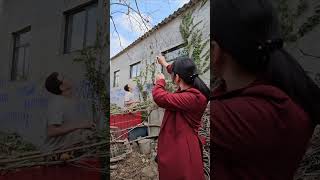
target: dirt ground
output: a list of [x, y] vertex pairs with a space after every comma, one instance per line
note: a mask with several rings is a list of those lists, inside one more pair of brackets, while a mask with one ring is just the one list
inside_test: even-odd
[[158, 180], [158, 174], [157, 165], [154, 159], [151, 154], [147, 155], [140, 154], [137, 150], [133, 150], [133, 152], [127, 155], [127, 157], [123, 160], [118, 162], [118, 163], [111, 165], [111, 179], [118, 180]]

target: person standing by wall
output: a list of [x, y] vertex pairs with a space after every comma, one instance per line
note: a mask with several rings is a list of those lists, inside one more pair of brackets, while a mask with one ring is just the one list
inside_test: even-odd
[[168, 92], [165, 88], [166, 84], [164, 74], [156, 74], [155, 85], [152, 91], [153, 99], [158, 106], [165, 109], [165, 113], [163, 119], [158, 139], [157, 158], [159, 173], [159, 180], [165, 180], [169, 179], [172, 180], [176, 179], [191, 180], [204, 180], [204, 173], [202, 157], [202, 144], [198, 132], [201, 125], [201, 119], [206, 108], [209, 99], [210, 91], [203, 81], [198, 76], [196, 66], [191, 58], [181, 58], [177, 60], [170, 66], [162, 55], [157, 57], [159, 63], [166, 68], [169, 74], [171, 74], [172, 80], [179, 88], [176, 92], [172, 93]]

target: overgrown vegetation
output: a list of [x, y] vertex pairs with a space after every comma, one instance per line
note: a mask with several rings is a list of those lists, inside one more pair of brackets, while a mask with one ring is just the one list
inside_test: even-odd
[[[299, 0], [298, 5], [293, 8], [294, 7], [289, 7], [289, 3], [291, 3], [287, 0], [281, 0], [277, 2], [276, 3], [280, 18], [281, 30], [282, 35], [284, 38], [286, 42], [295, 42], [303, 37], [308, 33], [312, 31], [316, 26], [320, 24], [320, 3], [316, 4], [315, 6], [311, 6], [310, 1], [308, 0]], [[301, 20], [300, 18], [306, 19], [303, 21], [298, 21]], [[309, 15], [308, 11], [312, 11]]]
[[12, 156], [17, 154], [22, 153], [33, 151], [37, 150], [36, 149], [36, 148], [33, 144], [29, 143], [24, 140], [16, 133], [6, 133], [0, 132], [0, 154], [1, 158], [9, 156]]
[[[93, 114], [97, 117], [93, 117], [99, 121], [101, 121], [103, 117], [103, 128], [96, 131], [96, 137], [95, 137], [97, 141], [105, 141], [109, 139], [110, 133], [109, 118], [110, 114], [109, 97], [109, 87], [107, 84], [107, 80], [109, 77], [109, 67], [107, 58], [105, 55], [107, 54], [106, 50], [110, 43], [108, 37], [107, 28], [102, 28], [97, 24], [96, 44], [92, 47], [87, 47], [80, 51], [80, 55], [73, 61], [84, 64], [86, 69], [85, 76], [89, 83], [89, 92], [86, 93], [91, 93], [91, 98], [92, 108]], [[107, 169], [102, 174], [102, 179], [106, 178], [109, 171], [106, 167], [109, 167], [109, 151], [106, 151], [104, 156], [99, 156], [102, 164], [102, 169]], [[105, 149], [110, 149], [110, 144], [106, 142]], [[107, 8], [107, 4], [104, 0], [104, 9]], [[106, 14], [103, 15], [106, 16]], [[106, 26], [106, 24], [103, 25]]]
[[185, 15], [184, 16], [180, 25], [180, 32], [183, 39], [186, 43], [185, 52], [186, 55], [192, 58], [197, 66], [199, 75], [202, 75], [208, 71], [209, 71], [210, 67], [210, 48], [208, 48], [208, 43], [209, 45], [210, 39], [209, 38], [205, 39], [203, 38], [203, 34], [199, 28], [197, 28], [200, 23], [201, 25], [202, 21], [196, 22], [195, 24], [194, 19], [192, 16], [193, 12], [193, 10]]
[[101, 111], [105, 113], [109, 110], [109, 99], [107, 85], [107, 78], [109, 78], [107, 66], [107, 60], [103, 53], [105, 53], [106, 44], [102, 44], [100, 38], [102, 34], [98, 31], [95, 45], [92, 47], [87, 47], [80, 51], [80, 55], [73, 60], [76, 62], [82, 62], [85, 66], [86, 71], [85, 74], [86, 79], [88, 80], [90, 84], [89, 93], [91, 93], [91, 97], [93, 102], [95, 112], [96, 111]]

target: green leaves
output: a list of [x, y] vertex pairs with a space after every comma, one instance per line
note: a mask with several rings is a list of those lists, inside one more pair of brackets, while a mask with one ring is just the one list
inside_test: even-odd
[[280, 16], [280, 21], [282, 33], [282, 37], [283, 36], [285, 41], [290, 42], [295, 42], [313, 30], [316, 26], [320, 24], [320, 4], [316, 5], [312, 10], [312, 14], [305, 19], [302, 23], [296, 20], [300, 18], [306, 18], [303, 16], [307, 15], [308, 10], [311, 8], [309, 3], [308, 0], [299, 0], [299, 1], [296, 8], [289, 8], [288, 1], [289, 0], [281, 0], [277, 2], [277, 6]]
[[310, 17], [308, 17], [306, 22], [302, 24], [298, 31], [298, 35], [301, 37], [302, 37], [309, 32], [313, 30], [316, 26], [320, 24], [320, 14], [319, 12]]
[[13, 154], [23, 153], [36, 150], [36, 147], [32, 144], [26, 141], [20, 136], [16, 133], [8, 133], [0, 132], [0, 155], [2, 156], [15, 155]]
[[298, 17], [302, 15], [306, 12], [308, 8], [308, 4], [307, 0], [299, 0], [299, 2], [295, 16], [296, 17]]
[[[145, 88], [145, 85], [149, 84], [153, 84], [152, 83], [155, 77], [156, 68], [155, 63], [151, 63], [151, 64], [146, 63], [143, 70], [141, 71], [139, 76], [135, 77], [133, 80], [136, 84], [138, 88], [140, 93], [140, 97], [141, 97], [143, 101], [147, 101], [149, 97], [149, 90], [148, 92]], [[151, 56], [153, 53], [153, 51], [151, 51]], [[147, 62], [146, 60], [145, 62]], [[151, 74], [151, 78], [150, 76]]]
[[93, 101], [93, 110], [96, 111], [97, 109], [95, 108], [98, 108], [104, 112], [107, 112], [109, 108], [109, 101], [107, 93], [107, 87], [106, 80], [108, 77], [108, 73], [102, 68], [106, 66], [106, 64], [104, 64], [108, 61], [102, 58], [103, 48], [105, 48], [97, 45], [99, 44], [95, 45], [97, 46], [85, 48], [84, 49], [80, 51], [80, 55], [72, 60], [75, 62], [82, 63], [85, 65], [86, 70], [85, 75], [87, 79], [90, 83], [92, 90], [91, 88], [92, 97], [96, 97], [98, 98], [98, 102]]
[[187, 44], [185, 48], [186, 54], [190, 57], [192, 57], [198, 69], [200, 76], [208, 71], [209, 71], [210, 67], [209, 68], [210, 62], [210, 51], [207, 47], [207, 51], [206, 48], [210, 41], [210, 39], [208, 39], [204, 41], [202, 32], [198, 29], [197, 30], [197, 26], [203, 21], [200, 21], [194, 24], [194, 20], [192, 16], [192, 12], [189, 12], [184, 16], [180, 25], [180, 32], [183, 39], [186, 43]]

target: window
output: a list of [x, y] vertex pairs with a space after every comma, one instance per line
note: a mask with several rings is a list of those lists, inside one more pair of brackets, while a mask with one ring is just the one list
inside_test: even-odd
[[30, 26], [22, 30], [15, 33], [13, 33], [14, 42], [13, 57], [11, 73], [11, 80], [15, 81], [16, 80], [27, 80], [28, 78], [30, 66], [30, 32], [31, 28]]
[[119, 87], [119, 76], [120, 70], [114, 72], [114, 76], [113, 87]]
[[134, 78], [140, 75], [140, 62], [133, 64], [130, 66], [130, 78]]
[[77, 8], [66, 13], [66, 24], [65, 41], [64, 52], [67, 53], [82, 49], [86, 47], [94, 46], [96, 42], [97, 34], [97, 3], [91, 3], [88, 5], [84, 6], [80, 8]]
[[[162, 53], [166, 59], [169, 64], [172, 64], [177, 58], [182, 57], [187, 55], [184, 46], [185, 48], [185, 44], [180, 44], [182, 45], [179, 45], [163, 52]], [[164, 67], [162, 67], [162, 72], [168, 80], [168, 78], [172, 78], [171, 77], [170, 75]]]

